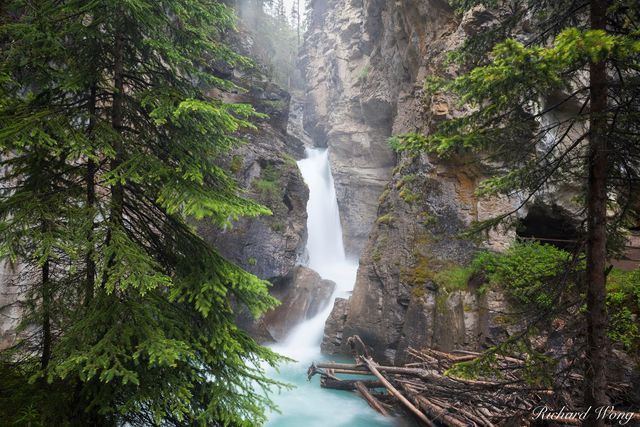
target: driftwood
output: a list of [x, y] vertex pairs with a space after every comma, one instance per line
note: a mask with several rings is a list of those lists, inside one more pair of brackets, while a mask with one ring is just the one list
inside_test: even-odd
[[379, 413], [384, 416], [388, 416], [389, 414], [379, 401], [375, 398], [368, 389], [366, 385], [361, 381], [356, 381], [355, 386], [358, 391], [368, 403], [371, 407]]
[[371, 358], [365, 358], [364, 361], [371, 372], [374, 375], [382, 382], [389, 392], [393, 395], [405, 406], [421, 420], [426, 424], [432, 427], [436, 427], [426, 416], [426, 415], [417, 408], [405, 397], [379, 372], [375, 363]]
[[[571, 396], [564, 393], [555, 393], [551, 389], [531, 386], [519, 374], [526, 363], [525, 357], [496, 355], [494, 359], [500, 374], [474, 379], [452, 377], [448, 372], [456, 363], [472, 361], [482, 356], [481, 353], [460, 350], [448, 353], [431, 349], [417, 350], [409, 348], [407, 353], [414, 359], [404, 366], [387, 366], [377, 364], [369, 354], [366, 344], [356, 335], [347, 340], [353, 350], [355, 363], [320, 362], [309, 367], [308, 376], [320, 375], [322, 387], [358, 392], [374, 410], [385, 416], [390, 414], [382, 403], [399, 403], [418, 419], [422, 425], [456, 427], [471, 426], [494, 427], [509, 419], [518, 419], [526, 426], [532, 421], [532, 409], [547, 404], [551, 407], [572, 407]], [[562, 386], [578, 390], [583, 376], [570, 372], [562, 378]], [[556, 424], [579, 425], [581, 421], [571, 418], [553, 418]], [[357, 379], [339, 379], [339, 375], [375, 376], [377, 380]], [[631, 388], [628, 384], [619, 384], [609, 390], [618, 391]], [[370, 392], [376, 388], [385, 388], [389, 394], [381, 395]], [[631, 413], [632, 420], [640, 420], [640, 413]]]
[[336, 389], [338, 390], [353, 391], [357, 390], [357, 383], [359, 383], [363, 386], [369, 388], [384, 388], [384, 386], [381, 382], [377, 381], [359, 380], [344, 380], [333, 378], [324, 375], [321, 379], [320, 384], [322, 388]]
[[[313, 364], [318, 368], [331, 369], [337, 372], [341, 371], [345, 373], [371, 375], [371, 373], [366, 364], [350, 364], [327, 362], [318, 362], [317, 364]], [[378, 365], [377, 369], [382, 372], [393, 374], [403, 374], [420, 376], [424, 376], [428, 374], [428, 370], [417, 368], [413, 368], [389, 366], [382, 366]]]

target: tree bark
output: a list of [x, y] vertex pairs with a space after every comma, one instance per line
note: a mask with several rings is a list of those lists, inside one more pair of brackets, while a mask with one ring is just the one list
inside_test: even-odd
[[[114, 145], [115, 154], [110, 163], [111, 172], [115, 170], [124, 162], [124, 148], [121, 140], [123, 121], [124, 85], [124, 43], [123, 32], [120, 28], [124, 26], [121, 22], [116, 31], [115, 37], [113, 71], [114, 84], [111, 116], [111, 125], [117, 136]], [[123, 220], [124, 188], [120, 180], [119, 180], [110, 187], [111, 197], [110, 220], [110, 227], [107, 232], [106, 237], [106, 247], [111, 243], [113, 228], [122, 225]], [[114, 256], [112, 255], [107, 263], [107, 268], [110, 269], [114, 263]], [[103, 286], [109, 279], [109, 270], [103, 275]]]
[[43, 370], [47, 369], [51, 356], [52, 339], [51, 330], [51, 322], [50, 318], [51, 300], [50, 277], [50, 263], [47, 259], [41, 267], [42, 293], [42, 325], [43, 335], [41, 361], [41, 365]]
[[378, 378], [392, 395], [396, 397], [402, 404], [425, 424], [431, 427], [435, 427], [434, 423], [426, 417], [426, 415], [417, 408], [405, 397], [383, 376], [379, 372], [375, 363], [372, 359], [364, 358], [364, 360], [372, 374]]
[[381, 405], [379, 401], [375, 398], [367, 388], [362, 381], [355, 382], [355, 386], [358, 391], [368, 403], [371, 407], [379, 413], [384, 416], [388, 416], [389, 415], [385, 408]]
[[[585, 375], [584, 405], [596, 407], [607, 404], [606, 358], [608, 345], [607, 332], [606, 290], [607, 238], [607, 219], [606, 215], [607, 199], [608, 151], [606, 133], [607, 87], [606, 62], [601, 60], [590, 64], [590, 120], [588, 170], [587, 211], [588, 234], [587, 247], [587, 345]], [[608, 4], [608, 0], [591, 0], [591, 28], [595, 30], [606, 30], [606, 13]], [[585, 426], [604, 426], [604, 421], [593, 418], [585, 421]]]
[[[92, 299], [95, 285], [96, 267], [94, 256], [95, 251], [94, 242], [94, 234], [95, 224], [94, 217], [92, 216], [91, 221], [90, 227], [87, 234], [88, 249], [85, 258], [86, 271], [85, 296], [85, 306], [89, 304]], [[94, 160], [89, 159], [87, 163], [86, 172], [86, 201], [89, 214], [92, 215], [96, 201], [95, 178], [97, 166]], [[95, 126], [96, 116], [96, 84], [92, 84], [90, 98], [88, 107], [90, 118], [88, 129], [89, 138], [92, 139]]]
[[[120, 137], [122, 135], [123, 117], [124, 89], [124, 40], [122, 32], [120, 30], [116, 35], [114, 50], [114, 89], [112, 111], [112, 127]], [[111, 213], [113, 221], [121, 222], [124, 197], [124, 191], [122, 183], [118, 181], [111, 187], [112, 197], [112, 209]], [[117, 139], [115, 143], [115, 156], [111, 163], [111, 169], [115, 170], [123, 163], [123, 145], [121, 140]]]

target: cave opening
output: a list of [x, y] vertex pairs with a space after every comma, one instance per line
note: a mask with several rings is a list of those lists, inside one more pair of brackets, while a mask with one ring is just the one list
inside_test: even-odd
[[516, 234], [519, 240], [524, 241], [538, 241], [545, 244], [551, 244], [561, 249], [571, 251], [575, 249], [582, 237], [583, 233], [579, 223], [573, 214], [555, 203], [550, 205], [539, 203], [535, 203], [528, 210], [526, 215], [519, 220], [516, 229]]

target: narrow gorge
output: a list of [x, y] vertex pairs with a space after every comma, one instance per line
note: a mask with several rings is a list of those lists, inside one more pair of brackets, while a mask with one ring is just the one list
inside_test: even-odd
[[149, 0], [6, 2], [0, 9], [0, 426], [266, 426], [270, 427], [487, 426], [640, 425], [640, 6], [627, 0], [419, 0]]

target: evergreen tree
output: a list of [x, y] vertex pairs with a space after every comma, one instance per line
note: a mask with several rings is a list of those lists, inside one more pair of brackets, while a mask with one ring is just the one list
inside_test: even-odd
[[[471, 62], [476, 67], [449, 82], [431, 82], [430, 90], [447, 90], [460, 96], [461, 103], [472, 107], [469, 114], [443, 123], [436, 131], [428, 135], [408, 134], [392, 139], [392, 145], [401, 150], [425, 150], [443, 157], [456, 153], [473, 151], [510, 167], [508, 172], [498, 171], [480, 187], [480, 195], [521, 193], [525, 205], [538, 195], [569, 181], [581, 183], [584, 189], [584, 209], [587, 223], [586, 246], [586, 338], [584, 407], [607, 405], [606, 355], [607, 349], [606, 275], [609, 269], [607, 261], [625, 229], [638, 216], [634, 209], [640, 196], [637, 190], [640, 177], [640, 142], [638, 124], [639, 100], [640, 36], [637, 25], [639, 9], [635, 2], [592, 0], [587, 4], [568, 2], [535, 2], [545, 13], [535, 28], [534, 36], [525, 44], [509, 38], [497, 44], [486, 60], [475, 56]], [[492, 36], [495, 40], [517, 26], [517, 22], [507, 20], [512, 25], [501, 25]], [[489, 227], [510, 217], [516, 210], [479, 225], [478, 229]], [[531, 2], [523, 2], [524, 7], [510, 16], [524, 17]], [[462, 52], [467, 60], [475, 43], [469, 43]], [[589, 419], [586, 425], [603, 425], [603, 420]]]
[[241, 141], [234, 136], [240, 128], [250, 128], [255, 112], [249, 105], [224, 103], [209, 94], [235, 87], [216, 76], [213, 64], [222, 63], [242, 67], [249, 63], [222, 43], [222, 34], [233, 26], [233, 17], [224, 4], [202, 0], [154, 0], [36, 1], [11, 0], [3, 3], [0, 21], [0, 157], [2, 164], [0, 211], [0, 257], [25, 266], [19, 280], [25, 288], [23, 339], [0, 355], [2, 372], [8, 380], [0, 386], [2, 419], [46, 425], [196, 425], [254, 425], [264, 420], [263, 409], [271, 404], [262, 391], [275, 384], [263, 376], [263, 364], [275, 365], [281, 358], [253, 341], [234, 325], [234, 306], [245, 305], [256, 316], [275, 304], [263, 282], [226, 261], [194, 232], [190, 219], [209, 220], [223, 227], [236, 217], [269, 213], [266, 209], [242, 198], [233, 180], [216, 164], [216, 158]]
[[295, 0], [293, 3], [291, 13], [291, 22], [294, 29], [296, 29], [297, 39], [297, 47], [301, 46], [300, 45], [301, 33], [301, 24], [300, 7], [299, 0]]
[[281, 26], [288, 26], [286, 10], [284, 3], [284, 0], [277, 0], [275, 4], [275, 16]]

